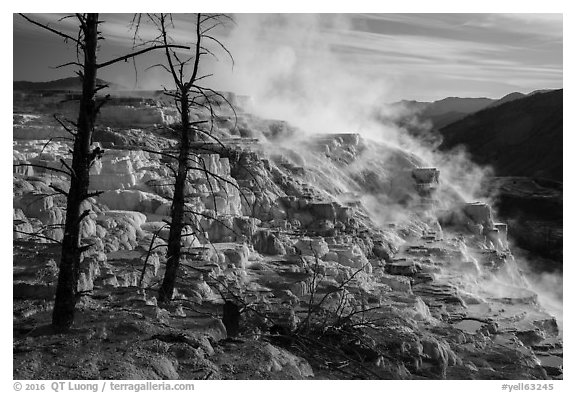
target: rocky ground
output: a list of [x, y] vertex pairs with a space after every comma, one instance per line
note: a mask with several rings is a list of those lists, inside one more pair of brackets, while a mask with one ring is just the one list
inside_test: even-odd
[[[462, 200], [442, 179], [439, 170], [430, 168], [410, 153], [351, 134], [303, 136], [283, 122], [260, 119], [239, 110], [236, 118], [227, 110], [218, 111], [213, 134], [222, 144], [210, 140], [194, 144], [199, 170], [190, 172], [187, 187], [187, 227], [182, 242], [186, 250], [173, 303], [157, 304], [156, 295], [164, 270], [167, 225], [172, 195], [170, 159], [154, 152], [170, 153], [178, 142], [162, 125], [173, 120], [174, 111], [152, 98], [117, 99], [104, 113], [93, 141], [106, 151], [92, 168], [91, 189], [106, 192], [85, 204], [92, 211], [82, 226], [82, 240], [93, 245], [82, 261], [76, 327], [68, 334], [54, 334], [49, 328], [60, 250], [51, 240], [61, 240], [65, 201], [52, 187], [67, 189], [67, 179], [49, 168], [60, 168], [68, 158], [67, 134], [52, 120], [52, 112], [65, 109], [55, 99], [40, 107], [38, 98], [14, 103], [14, 163], [40, 166], [14, 166], [14, 379], [443, 379], [535, 379], [562, 378], [562, 340], [556, 320], [543, 309], [521, 274], [507, 243], [507, 225], [496, 222], [488, 204]], [[239, 313], [238, 323], [221, 320], [226, 307]], [[208, 113], [196, 112], [196, 119], [207, 119]]]

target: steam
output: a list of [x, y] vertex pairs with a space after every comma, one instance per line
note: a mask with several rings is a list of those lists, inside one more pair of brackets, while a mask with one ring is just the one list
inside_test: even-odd
[[[223, 41], [233, 54], [235, 62], [234, 69], [223, 63], [216, 63], [216, 73], [226, 79], [227, 88], [250, 97], [246, 110], [263, 118], [285, 120], [299, 129], [300, 133], [284, 138], [281, 144], [294, 146], [306, 141], [313, 135], [325, 133], [358, 133], [366, 139], [380, 142], [392, 147], [420, 157], [420, 166], [431, 166], [440, 168], [442, 183], [448, 185], [449, 193], [456, 193], [460, 202], [479, 200], [482, 181], [492, 170], [472, 164], [464, 150], [440, 154], [427, 143], [413, 137], [405, 130], [390, 121], [383, 121], [382, 116], [393, 119], [405, 114], [405, 108], [388, 105], [391, 92], [399, 87], [395, 79], [387, 74], [384, 60], [381, 74], [376, 75], [364, 71], [361, 52], [353, 63], [345, 52], [352, 50], [344, 45], [356, 34], [353, 29], [353, 16], [344, 14], [241, 14], [236, 16], [236, 26]], [[422, 124], [422, 132], [429, 131], [429, 125]]]
[[309, 133], [344, 132], [362, 132], [373, 105], [384, 98], [390, 82], [384, 75], [375, 80], [360, 72], [357, 64], [349, 64], [334, 43], [340, 35], [351, 33], [351, 20], [349, 15], [308, 14], [252, 15], [236, 15], [237, 26], [226, 43], [234, 55], [235, 65], [231, 80], [231, 86], [235, 91], [250, 96], [251, 100], [248, 110], [264, 118], [283, 119]]
[[557, 272], [544, 272], [538, 273], [531, 272], [527, 276], [531, 289], [535, 291], [538, 295], [539, 301], [543, 308], [549, 313], [556, 318], [560, 332], [561, 337], [563, 334], [563, 277], [561, 273]]
[[546, 271], [539, 267], [545, 267], [547, 261], [526, 252], [523, 249], [515, 248], [512, 240], [511, 245], [514, 251], [517, 262], [527, 281], [527, 286], [538, 295], [538, 299], [541, 306], [556, 319], [560, 332], [561, 337], [563, 334], [563, 273], [559, 270]]
[[[393, 121], [408, 114], [402, 105], [389, 105], [391, 92], [398, 89], [396, 79], [388, 76], [384, 67], [379, 76], [362, 72], [362, 55], [357, 57], [358, 63], [352, 63], [342, 54], [346, 47], [337, 43], [354, 34], [351, 15], [236, 15], [236, 27], [222, 40], [234, 55], [235, 65], [232, 73], [228, 64], [216, 63], [215, 74], [221, 78], [227, 89], [250, 97], [244, 109], [262, 118], [284, 120], [299, 130], [275, 136], [270, 148], [275, 154], [291, 149], [300, 153], [299, 160], [307, 162], [307, 167], [320, 168], [312, 163], [319, 159], [306, 148], [313, 136], [325, 133], [359, 133], [370, 145], [372, 141], [389, 146], [390, 157], [370, 155], [370, 148], [347, 170], [360, 172], [380, 167], [381, 176], [375, 182], [391, 184], [387, 192], [360, 195], [362, 201], [377, 223], [408, 219], [413, 215], [410, 204], [401, 206], [389, 196], [399, 185], [390, 182], [398, 176], [398, 162], [394, 160], [394, 152], [402, 152], [412, 166], [435, 167], [440, 170], [441, 187], [437, 192], [446, 209], [465, 202], [483, 201], [493, 205], [482, 189], [485, 179], [493, 174], [492, 168], [475, 165], [465, 150], [455, 150], [449, 153], [439, 152], [429, 138], [417, 139]], [[556, 289], [562, 285], [562, 276], [551, 274], [531, 275], [528, 282], [538, 294], [543, 306], [562, 322], [562, 294]], [[320, 178], [332, 180], [334, 190], [347, 190], [351, 185], [328, 163], [322, 163], [325, 172]], [[421, 134], [430, 133], [430, 124], [418, 123], [414, 117], [407, 122], [410, 127], [417, 125]]]

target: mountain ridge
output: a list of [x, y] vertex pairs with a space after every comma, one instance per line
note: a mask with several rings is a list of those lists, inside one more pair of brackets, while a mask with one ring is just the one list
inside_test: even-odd
[[[49, 90], [59, 90], [80, 91], [82, 87], [81, 77], [68, 77], [44, 82], [22, 81], [13, 81], [13, 91], [26, 91]], [[116, 83], [109, 82], [101, 79], [97, 79], [95, 84], [100, 85], [107, 84], [111, 90], [120, 90], [124, 88]]]
[[491, 164], [499, 176], [518, 176], [543, 177], [562, 182], [562, 99], [563, 89], [530, 95], [481, 110], [438, 130], [443, 139], [440, 150], [448, 150], [458, 145], [464, 145], [471, 154], [474, 161], [483, 165]]
[[537, 94], [549, 92], [554, 90], [548, 89], [540, 89], [527, 93], [513, 92], [505, 95], [498, 99], [483, 97], [460, 97], [452, 96], [434, 101], [403, 100], [390, 104], [391, 108], [400, 110], [399, 120], [399, 124], [404, 126], [411, 123], [410, 118], [416, 118], [421, 124], [429, 124], [433, 130], [438, 130], [484, 109], [497, 106], [512, 101]]

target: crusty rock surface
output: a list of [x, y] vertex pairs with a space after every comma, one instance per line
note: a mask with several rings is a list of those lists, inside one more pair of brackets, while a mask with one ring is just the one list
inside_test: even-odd
[[[336, 134], [317, 136], [302, 146], [288, 148], [269, 142], [295, 131], [286, 124], [264, 120], [239, 112], [240, 132], [233, 132], [232, 112], [219, 111], [215, 128], [223, 143], [203, 142], [194, 147], [204, 172], [195, 169], [188, 175], [183, 254], [173, 302], [159, 305], [156, 296], [165, 268], [172, 190], [168, 158], [149, 150], [173, 151], [176, 142], [159, 128], [136, 128], [170, 121], [170, 109], [140, 100], [143, 108], [129, 109], [125, 101], [103, 113], [108, 129], [101, 129], [94, 144], [105, 149], [103, 157], [93, 163], [90, 189], [105, 192], [84, 202], [90, 213], [82, 222], [81, 242], [93, 244], [81, 260], [78, 309], [74, 330], [65, 335], [52, 333], [49, 326], [60, 256], [54, 241], [61, 240], [66, 200], [53, 189], [68, 189], [67, 176], [46, 168], [63, 168], [59, 160], [67, 160], [67, 142], [53, 141], [42, 151], [50, 132], [41, 130], [48, 122], [46, 115], [15, 114], [13, 223], [14, 227], [14, 379], [306, 379], [383, 378], [406, 379], [531, 379], [562, 378], [562, 340], [556, 320], [543, 309], [536, 293], [528, 288], [509, 248], [506, 225], [497, 223], [489, 205], [465, 202], [446, 192], [438, 169], [428, 167], [417, 157], [398, 148], [368, 141], [356, 134]], [[231, 340], [221, 319], [224, 301], [233, 302], [241, 311], [239, 337]], [[260, 141], [239, 135], [269, 136]], [[207, 113], [197, 112], [194, 119], [206, 119]]]

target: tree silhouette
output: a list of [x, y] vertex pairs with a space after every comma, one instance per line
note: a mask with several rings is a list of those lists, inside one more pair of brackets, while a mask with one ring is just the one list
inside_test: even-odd
[[[221, 144], [212, 134], [214, 115], [214, 105], [217, 101], [226, 103], [234, 110], [228, 100], [220, 93], [199, 83], [203, 79], [208, 78], [212, 74], [198, 75], [202, 57], [207, 55], [216, 56], [208, 47], [207, 42], [213, 42], [233, 60], [232, 55], [224, 45], [209, 32], [232, 18], [224, 14], [195, 14], [195, 42], [192, 49], [192, 55], [178, 53], [172, 46], [169, 29], [174, 27], [172, 16], [168, 14], [148, 14], [148, 18], [153, 22], [159, 33], [155, 44], [164, 45], [166, 64], [156, 64], [171, 75], [175, 86], [175, 90], [165, 90], [165, 94], [173, 99], [180, 115], [180, 122], [178, 126], [179, 146], [178, 155], [171, 157], [179, 164], [174, 172], [175, 181], [173, 197], [170, 214], [170, 228], [167, 249], [166, 271], [159, 292], [159, 301], [166, 302], [172, 299], [182, 253], [181, 244], [182, 232], [186, 223], [184, 214], [189, 213], [196, 216], [203, 216], [202, 213], [187, 210], [185, 190], [187, 177], [190, 171], [199, 171], [219, 182], [226, 183], [238, 188], [237, 185], [208, 170], [201, 157], [192, 151], [191, 144], [203, 140]], [[190, 118], [190, 112], [192, 108], [209, 110], [211, 120], [194, 122]], [[209, 128], [203, 128], [208, 122]], [[203, 151], [210, 151], [205, 147]]]
[[[99, 41], [104, 38], [99, 30], [99, 15], [95, 13], [69, 15], [61, 19], [74, 18], [78, 21], [78, 33], [74, 36], [31, 18], [23, 14], [19, 14], [29, 22], [51, 33], [62, 37], [64, 41], [74, 43], [76, 47], [77, 60], [60, 65], [77, 67], [77, 73], [82, 81], [82, 86], [77, 121], [73, 123], [75, 130], [60, 121], [60, 123], [73, 137], [72, 162], [70, 166], [62, 160], [65, 169], [56, 170], [70, 177], [70, 186], [68, 191], [54, 188], [56, 192], [63, 194], [67, 198], [64, 234], [61, 244], [61, 256], [54, 308], [52, 316], [52, 327], [58, 331], [66, 331], [73, 325], [80, 265], [83, 252], [87, 251], [92, 245], [83, 243], [80, 234], [81, 222], [89, 215], [90, 210], [82, 210], [82, 202], [88, 198], [98, 196], [102, 192], [89, 192], [89, 170], [94, 161], [103, 153], [100, 149], [92, 147], [92, 136], [97, 116], [101, 107], [107, 100], [109, 96], [97, 99], [97, 93], [108, 85], [97, 85], [97, 73], [101, 69], [121, 61], [126, 61], [152, 50], [172, 48], [176, 45], [151, 43], [144, 48], [113, 59], [98, 63], [97, 58]], [[183, 49], [190, 49], [185, 46], [178, 46]], [[22, 165], [37, 166], [33, 164], [18, 164]]]

